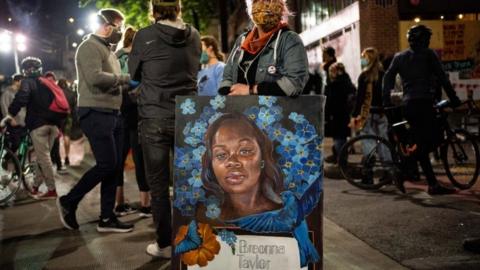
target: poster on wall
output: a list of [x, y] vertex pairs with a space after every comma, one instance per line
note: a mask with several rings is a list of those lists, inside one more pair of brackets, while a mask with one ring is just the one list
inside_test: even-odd
[[174, 160], [174, 193], [173, 212], [174, 234], [174, 252], [173, 269], [287, 269], [322, 269], [322, 213], [323, 177], [322, 168], [323, 110], [324, 98], [319, 96], [300, 97], [296, 98], [260, 96], [232, 97], [217, 96], [213, 97], [177, 97], [176, 118], [176, 134]]

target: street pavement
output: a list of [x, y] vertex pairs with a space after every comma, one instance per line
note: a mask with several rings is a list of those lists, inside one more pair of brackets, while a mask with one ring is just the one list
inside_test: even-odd
[[[425, 184], [408, 184], [406, 195], [402, 195], [392, 187], [387, 187], [377, 192], [369, 192], [357, 189], [343, 180], [324, 178], [324, 243], [323, 264], [325, 269], [480, 269], [480, 256], [463, 251], [461, 244], [465, 237], [480, 235], [480, 188], [454, 195], [432, 197], [425, 193]], [[59, 220], [57, 210], [54, 201], [36, 201], [26, 198], [21, 198], [13, 206], [0, 208], [0, 269], [170, 269], [169, 261], [152, 259], [145, 252], [146, 245], [154, 239], [154, 231], [151, 218], [143, 219], [134, 214], [120, 219], [135, 223], [135, 231], [124, 234], [101, 234], [96, 231], [99, 207], [99, 186], [82, 201], [77, 214], [81, 229], [75, 232], [64, 230]], [[95, 164], [89, 152], [79, 166], [70, 167], [67, 175], [56, 175], [58, 194], [65, 194], [88, 167]], [[138, 194], [132, 171], [128, 171], [125, 184], [126, 196], [131, 202], [138, 202]]]

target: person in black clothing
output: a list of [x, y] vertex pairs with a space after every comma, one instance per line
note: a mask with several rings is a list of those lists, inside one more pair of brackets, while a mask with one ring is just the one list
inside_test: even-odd
[[348, 125], [350, 119], [351, 105], [351, 101], [355, 93], [355, 88], [351, 81], [350, 76], [346, 72], [343, 64], [338, 62], [330, 65], [329, 74], [331, 80], [326, 89], [325, 94], [327, 98], [325, 108], [325, 137], [332, 137], [334, 142], [333, 153], [332, 155], [325, 158], [325, 162], [337, 164], [337, 155], [346, 141], [348, 136], [350, 136], [350, 129]]
[[426, 177], [429, 186], [428, 193], [432, 195], [437, 195], [454, 193], [455, 190], [441, 186], [436, 179], [429, 157], [429, 153], [435, 148], [432, 142], [434, 126], [434, 119], [435, 113], [434, 108], [435, 88], [432, 84], [433, 78], [436, 78], [443, 88], [451, 101], [452, 106], [459, 106], [461, 103], [444, 71], [441, 63], [434, 51], [429, 48], [429, 44], [432, 33], [428, 27], [421, 25], [417, 25], [410, 28], [407, 35], [410, 48], [406, 50], [396, 54], [390, 66], [385, 75], [383, 84], [384, 98], [384, 106], [391, 106], [390, 96], [390, 92], [394, 87], [396, 74], [400, 74], [402, 81], [404, 94], [403, 95], [404, 111], [405, 117], [409, 122], [417, 145], [416, 156]]
[[323, 83], [325, 88], [331, 81], [331, 78], [329, 72], [330, 66], [337, 62], [336, 55], [335, 57], [336, 52], [334, 48], [330, 46], [323, 48], [322, 56], [323, 62], [322, 67], [324, 71], [324, 75], [325, 79]]
[[133, 45], [128, 62], [129, 71], [133, 79], [140, 82], [138, 89], [139, 138], [144, 157], [146, 177], [151, 193], [151, 207], [156, 229], [156, 242], [148, 245], [146, 251], [151, 256], [167, 258], [171, 258], [172, 233], [171, 204], [169, 192], [170, 164], [170, 153], [174, 146], [175, 118], [175, 97], [183, 95], [196, 95], [197, 74], [200, 66], [201, 45], [200, 36], [197, 30], [180, 19], [180, 4], [178, 0], [153, 0], [152, 5], [152, 14], [155, 19], [155, 23], [138, 31], [134, 39]]

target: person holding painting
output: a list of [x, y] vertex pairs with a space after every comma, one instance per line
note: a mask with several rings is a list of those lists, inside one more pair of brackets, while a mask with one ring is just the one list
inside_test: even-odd
[[241, 35], [236, 42], [225, 67], [223, 79], [220, 85], [219, 94], [224, 95], [258, 95], [281, 96], [295, 96], [301, 94], [308, 80], [308, 62], [306, 53], [303, 43], [298, 34], [288, 28], [288, 17], [290, 13], [284, 0], [255, 0], [247, 2], [249, 16], [254, 24], [253, 29]]

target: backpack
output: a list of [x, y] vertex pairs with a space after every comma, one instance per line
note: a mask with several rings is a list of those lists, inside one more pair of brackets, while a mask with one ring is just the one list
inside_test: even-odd
[[70, 107], [67, 99], [62, 88], [61, 88], [54, 82], [50, 80], [43, 77], [39, 77], [38, 80], [39, 78], [40, 83], [44, 85], [48, 89], [50, 90], [53, 96], [53, 98], [50, 104], [48, 104], [48, 110], [52, 112], [60, 114], [64, 114], [65, 118], [69, 113], [70, 115]]

